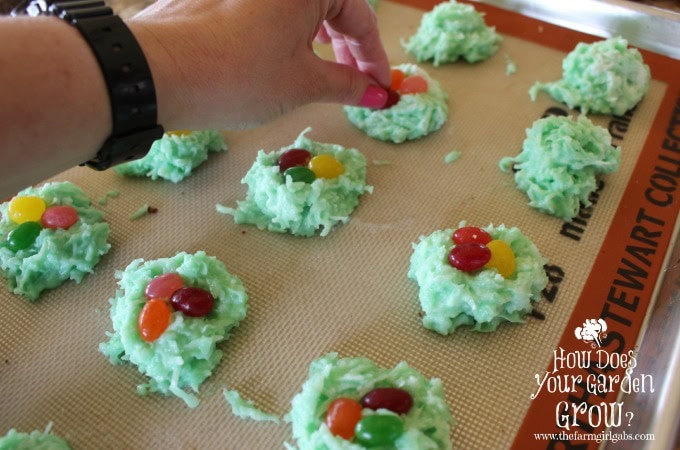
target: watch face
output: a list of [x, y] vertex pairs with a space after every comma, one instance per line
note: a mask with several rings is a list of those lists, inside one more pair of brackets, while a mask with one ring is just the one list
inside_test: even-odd
[[10, 15], [13, 16], [27, 15], [33, 17], [39, 16], [47, 13], [49, 5], [45, 0], [22, 0], [16, 7], [12, 9]]
[[26, 11], [27, 15], [32, 16], [38, 16], [47, 13], [47, 5], [44, 1], [38, 0], [39, 1], [34, 1], [28, 4]]

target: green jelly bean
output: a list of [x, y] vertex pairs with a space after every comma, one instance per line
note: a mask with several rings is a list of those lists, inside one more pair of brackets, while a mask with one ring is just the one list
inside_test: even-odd
[[381, 446], [391, 446], [403, 434], [403, 423], [399, 417], [392, 415], [380, 415], [376, 414], [362, 418], [357, 424], [355, 428], [355, 438], [358, 443], [370, 448]]
[[316, 176], [312, 170], [307, 167], [301, 166], [296, 166], [285, 170], [284, 174], [284, 178], [290, 176], [293, 182], [304, 182], [310, 184], [316, 179]]
[[43, 227], [37, 222], [28, 221], [21, 224], [8, 233], [6, 244], [8, 248], [13, 251], [23, 250], [28, 248], [35, 242]]

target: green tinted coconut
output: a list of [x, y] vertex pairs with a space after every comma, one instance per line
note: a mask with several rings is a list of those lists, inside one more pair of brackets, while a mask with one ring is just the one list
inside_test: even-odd
[[424, 78], [428, 84], [428, 91], [423, 93], [401, 95], [399, 102], [387, 109], [373, 109], [361, 107], [348, 106], [344, 108], [348, 119], [351, 123], [373, 138], [398, 143], [421, 138], [441, 128], [448, 117], [448, 96], [442, 89], [439, 83], [433, 79], [422, 69], [412, 64], [402, 64], [393, 68], [401, 70], [406, 76], [418, 75]]
[[579, 43], [574, 50], [567, 55], [562, 64], [562, 79], [555, 82], [542, 83], [538, 82], [531, 87], [529, 93], [531, 99], [535, 100], [539, 92], [545, 92], [558, 101], [564, 103], [571, 108], [579, 107], [583, 114], [591, 113], [622, 115], [639, 103], [647, 92], [651, 76], [649, 67], [645, 64], [639, 51], [633, 48], [628, 48], [626, 39], [615, 37], [591, 44]]
[[[19, 192], [17, 196], [37, 196], [43, 199], [47, 207], [59, 205], [70, 205], [78, 212], [78, 221], [67, 229], [53, 229], [43, 228], [35, 241], [26, 249], [14, 251], [4, 245], [0, 245], [0, 269], [8, 281], [8, 286], [11, 291], [30, 300], [36, 300], [45, 289], [55, 288], [70, 279], [79, 284], [87, 274], [92, 272], [101, 258], [110, 248], [108, 241], [110, 230], [109, 225], [103, 221], [103, 214], [93, 206], [90, 200], [80, 188], [69, 182], [53, 182], [36, 188], [31, 187]], [[0, 233], [4, 240], [11, 231], [17, 227], [8, 214], [9, 202], [5, 202], [0, 205]]]
[[460, 59], [473, 63], [485, 60], [497, 52], [502, 38], [495, 32], [495, 28], [486, 26], [483, 16], [472, 5], [458, 3], [454, 0], [438, 4], [432, 11], [423, 15], [421, 23], [417, 31], [408, 42], [402, 44], [405, 50], [415, 56], [418, 62], [427, 61], [432, 61], [435, 66], [446, 63], [454, 62]]
[[[149, 378], [149, 382], [138, 386], [138, 392], [142, 395], [153, 392], [180, 397], [190, 407], [196, 407], [199, 401], [195, 395], [201, 383], [210, 375], [221, 359], [223, 351], [216, 347], [222, 341], [228, 338], [230, 330], [239, 324], [246, 314], [247, 295], [243, 286], [237, 277], [229, 273], [221, 262], [203, 252], [194, 254], [180, 253], [173, 257], [149, 261], [138, 259], [132, 262], [124, 271], [115, 273], [120, 287], [111, 301], [110, 314], [114, 331], [107, 334], [109, 340], [99, 345], [100, 351], [107, 356], [112, 364], [128, 362], [136, 366], [140, 372]], [[170, 325], [158, 339], [152, 342], [146, 342], [141, 338], [138, 328], [138, 317], [146, 301], [144, 293], [147, 285], [154, 277], [171, 272], [177, 273], [183, 278], [185, 286], [199, 287], [210, 292], [215, 300], [212, 311], [205, 317], [189, 317], [178, 311], [172, 313]]]
[[[366, 160], [358, 150], [345, 148], [339, 145], [316, 142], [304, 136], [310, 129], [302, 132], [292, 145], [270, 153], [259, 152], [255, 161], [241, 182], [249, 186], [245, 201], [237, 201], [237, 207], [233, 208], [217, 205], [217, 212], [233, 215], [235, 222], [239, 224], [252, 224], [261, 229], [277, 232], [286, 232], [301, 236], [312, 236], [320, 229], [320, 236], [326, 236], [337, 223], [348, 223], [350, 214], [359, 203], [359, 197], [365, 192], [371, 192], [373, 187], [366, 185]], [[344, 165], [344, 173], [335, 179], [318, 178], [311, 183], [293, 182], [290, 176], [285, 177], [279, 172], [278, 159], [282, 153], [291, 148], [307, 149], [313, 156], [329, 153]]]
[[280, 421], [280, 418], [274, 414], [268, 413], [256, 407], [252, 400], [244, 399], [237, 390], [230, 390], [225, 388], [223, 391], [224, 398], [230, 406], [234, 415], [240, 418], [263, 422], [273, 422], [279, 425]]
[[[292, 401], [292, 407], [285, 420], [292, 422], [293, 436], [301, 450], [361, 450], [366, 447], [331, 434], [325, 422], [325, 415], [331, 402], [338, 397], [346, 397], [358, 401], [366, 394], [375, 388], [386, 387], [394, 387], [406, 390], [413, 397], [413, 405], [408, 413], [398, 416], [404, 424], [404, 433], [395, 441], [394, 450], [428, 449], [439, 450], [451, 449], [450, 428], [453, 422], [449, 406], [446, 401], [441, 380], [436, 378], [428, 379], [403, 361], [390, 369], [377, 367], [372, 361], [366, 358], [341, 358], [334, 352], [312, 362], [307, 378], [300, 391]], [[393, 412], [383, 409], [375, 411], [366, 408], [362, 411], [363, 416], [374, 414], [394, 416]]]
[[[427, 236], [421, 236], [418, 242], [413, 244], [413, 253], [411, 257], [408, 276], [419, 284], [419, 300], [424, 313], [423, 326], [444, 335], [450, 334], [461, 326], [469, 326], [478, 331], [494, 331], [502, 321], [524, 323], [524, 317], [531, 312], [534, 303], [539, 301], [541, 291], [547, 284], [548, 280], [543, 266], [546, 262], [533, 243], [516, 228], [508, 228], [503, 225], [496, 227], [490, 225], [484, 228], [494, 240], [501, 240], [510, 245], [515, 257], [515, 272], [506, 279], [495, 269], [486, 268], [473, 272], [464, 272], [453, 267], [448, 260], [449, 253], [455, 245], [452, 240], [455, 229], [438, 230]], [[459, 227], [466, 226], [462, 221]]]
[[28, 433], [19, 432], [14, 429], [10, 429], [6, 435], [0, 438], [0, 450], [71, 450], [66, 440], [50, 433], [51, 422], [45, 432], [35, 431]]
[[165, 133], [162, 138], [154, 142], [146, 156], [140, 159], [118, 165], [113, 169], [119, 174], [129, 176], [146, 176], [154, 180], [161, 178], [177, 183], [189, 176], [194, 169], [207, 160], [209, 152], [218, 152], [227, 150], [223, 135], [220, 131], [211, 130], [193, 131], [185, 135], [171, 134]]
[[499, 163], [501, 170], [508, 171], [513, 167], [517, 188], [525, 192], [530, 200], [529, 205], [541, 211], [569, 221], [578, 215], [581, 206], [591, 206], [589, 195], [597, 189], [597, 175], [612, 173], [618, 170], [621, 160], [621, 148], [612, 146], [610, 133], [604, 128], [594, 125], [584, 116], [580, 116], [575, 120], [568, 117], [554, 116], [537, 120], [526, 132], [526, 137], [520, 154], [513, 158], [504, 158]]

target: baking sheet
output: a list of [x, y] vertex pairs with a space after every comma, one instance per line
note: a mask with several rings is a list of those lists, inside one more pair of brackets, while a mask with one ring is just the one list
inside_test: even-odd
[[678, 23], [680, 19], [679, 6], [676, 1], [673, 10], [658, 8], [627, 0], [571, 0], [567, 2], [547, 2], [540, 0], [484, 0], [485, 3], [518, 12], [523, 15], [545, 21], [571, 29], [606, 38], [614, 36], [624, 36], [632, 45], [678, 59], [680, 55], [680, 27]]
[[[223, 387], [237, 389], [263, 409], [283, 416], [304, 381], [310, 361], [332, 350], [349, 357], [366, 356], [387, 367], [404, 360], [428, 376], [441, 378], [456, 421], [451, 437], [456, 448], [510, 448], [531, 404], [530, 395], [535, 389], [534, 375], [547, 367], [591, 273], [600, 270], [595, 264], [627, 186], [639, 182], [633, 175], [659, 111], [670, 94], [667, 82], [653, 79], [649, 92], [614, 141], [624, 149], [620, 171], [602, 179], [604, 184], [578, 243], [560, 234], [563, 222], [529, 208], [524, 194], [514, 188], [513, 176], [498, 171], [499, 158], [519, 154], [526, 128], [557, 104], [545, 95], [532, 104], [526, 92], [535, 80], [557, 80], [565, 51], [505, 33], [499, 53], [486, 62], [474, 65], [461, 63], [438, 68], [422, 65], [449, 93], [450, 118], [441, 130], [419, 141], [397, 145], [374, 141], [348, 123], [339, 105], [309, 105], [257, 130], [224, 133], [230, 150], [224, 155], [214, 155], [182, 184], [122, 178], [111, 172], [98, 173], [77, 167], [54, 178], [81, 185], [95, 200], [113, 188], [122, 194], [103, 207], [112, 229], [112, 250], [82, 284], [67, 283], [31, 304], [2, 290], [0, 296], [4, 311], [0, 324], [0, 433], [12, 427], [25, 431], [42, 428], [53, 420], [55, 433], [67, 438], [75, 449], [261, 449], [280, 448], [290, 437], [290, 427], [234, 418], [221, 393]], [[96, 348], [111, 328], [107, 305], [116, 288], [114, 273], [136, 258], [154, 259], [201, 249], [217, 257], [244, 282], [250, 298], [247, 318], [223, 345], [224, 359], [200, 390], [201, 405], [192, 411], [178, 398], [136, 396], [135, 386], [146, 381], [132, 366], [111, 366]], [[552, 302], [542, 301], [537, 307], [546, 320], [528, 317], [525, 325], [504, 325], [491, 335], [462, 330], [445, 338], [422, 328], [415, 283], [406, 278], [412, 242], [436, 229], [456, 226], [461, 219], [480, 226], [492, 223], [519, 227], [563, 274]], [[311, 139], [360, 149], [369, 161], [368, 180], [375, 192], [363, 197], [349, 224], [337, 227], [328, 237], [298, 238], [235, 225], [230, 217], [215, 214], [215, 203], [233, 205], [247, 193], [240, 181], [260, 149], [273, 150], [290, 144], [306, 126], [312, 126]], [[416, 32], [423, 10], [383, 1], [377, 11], [383, 40], [392, 64], [412, 61], [398, 42]], [[158, 208], [159, 212], [133, 222], [128, 217], [144, 203]], [[457, 163], [444, 164], [444, 156], [454, 149], [463, 153]], [[505, 55], [517, 63], [518, 73], [506, 76]], [[607, 128], [613, 118], [592, 116], [593, 121]], [[372, 160], [390, 160], [390, 166], [371, 165]], [[330, 55], [329, 48], [320, 47], [321, 54]]]

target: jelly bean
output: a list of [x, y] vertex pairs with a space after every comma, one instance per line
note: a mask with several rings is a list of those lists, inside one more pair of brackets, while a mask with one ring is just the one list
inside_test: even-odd
[[491, 250], [486, 246], [482, 244], [474, 242], [470, 242], [454, 246], [451, 250], [448, 258], [451, 265], [457, 269], [466, 272], [472, 272], [480, 269], [491, 259]]
[[43, 213], [46, 208], [46, 204], [40, 197], [34, 196], [23, 196], [19, 197], [16, 197], [10, 202], [8, 210], [9, 218], [16, 223], [19, 224], [26, 222], [39, 222]]
[[201, 317], [205, 316], [211, 312], [215, 303], [214, 298], [210, 292], [201, 288], [195, 287], [185, 287], [178, 290], [172, 295], [171, 302], [172, 305], [175, 310], [180, 311], [184, 314], [191, 317]]
[[278, 160], [278, 164], [280, 172], [284, 172], [288, 169], [292, 167], [301, 166], [307, 166], [312, 157], [311, 153], [304, 149], [290, 149], [281, 154]]
[[490, 249], [491, 255], [490, 260], [486, 263], [485, 268], [494, 268], [505, 278], [509, 278], [515, 271], [515, 256], [509, 244], [501, 240], [493, 240], [486, 245]]
[[355, 428], [357, 424], [361, 419], [362, 415], [362, 407], [358, 402], [352, 399], [340, 397], [334, 400], [329, 406], [326, 415], [325, 422], [332, 434], [343, 438], [349, 440], [353, 438], [355, 433]]
[[355, 430], [355, 438], [357, 442], [367, 447], [386, 446], [393, 445], [396, 440], [403, 434], [403, 423], [397, 416], [391, 415], [381, 415], [375, 414], [362, 418], [357, 424]]
[[401, 84], [406, 77], [404, 73], [401, 70], [397, 69], [392, 69], [391, 72], [391, 84], [390, 88], [393, 90], [398, 90]]
[[165, 133], [169, 136], [176, 136], [181, 137], [189, 135], [193, 131], [189, 130], [176, 130], [172, 131], [169, 131]]
[[170, 272], [155, 277], [148, 283], [145, 289], [145, 296], [149, 299], [155, 299], [153, 298], [168, 300], [173, 296], [173, 294], [184, 286], [184, 280], [178, 273]]
[[302, 182], [310, 184], [316, 179], [315, 173], [307, 167], [297, 166], [287, 169], [284, 173], [284, 178], [291, 177], [293, 182]]
[[78, 220], [78, 214], [75, 208], [69, 205], [57, 205], [47, 208], [42, 215], [41, 220], [43, 227], [53, 229], [67, 229], [74, 225]]
[[401, 98], [399, 93], [395, 90], [391, 89], [387, 89], [388, 97], [388, 98], [385, 104], [381, 109], [388, 109], [390, 108], [399, 102], [400, 98]]
[[413, 402], [412, 396], [405, 390], [397, 388], [384, 387], [386, 388], [376, 388], [369, 392], [362, 398], [360, 402], [362, 406], [373, 410], [386, 409], [398, 414], [406, 414], [411, 409]]
[[39, 235], [42, 229], [41, 225], [36, 222], [23, 222], [11, 231], [8, 234], [6, 243], [8, 248], [13, 251], [23, 250], [29, 248], [35, 241]]
[[408, 94], [416, 94], [423, 93], [428, 91], [428, 84], [426, 80], [422, 77], [418, 75], [413, 75], [404, 79], [399, 88], [399, 92], [403, 95]]
[[322, 178], [331, 179], [336, 178], [344, 173], [345, 170], [343, 164], [330, 154], [321, 154], [323, 155], [318, 155], [312, 158], [309, 163], [309, 168], [313, 171], [317, 178]]
[[172, 311], [166, 302], [160, 299], [153, 299], [146, 302], [140, 314], [138, 320], [138, 329], [143, 340], [147, 342], [152, 342], [158, 339], [168, 327], [170, 323]]
[[477, 242], [485, 245], [489, 243], [492, 239], [489, 233], [482, 229], [477, 227], [468, 226], [457, 229], [454, 233], [452, 238], [454, 243], [458, 245], [463, 244], [469, 242]]

